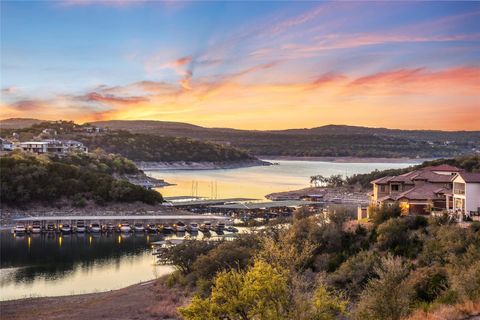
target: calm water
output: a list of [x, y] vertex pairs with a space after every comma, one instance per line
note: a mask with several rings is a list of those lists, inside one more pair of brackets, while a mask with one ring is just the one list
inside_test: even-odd
[[319, 174], [326, 176], [337, 174], [348, 176], [358, 173], [368, 173], [376, 169], [403, 168], [414, 164], [410, 163], [339, 163], [315, 161], [301, 161], [269, 160], [280, 165], [221, 170], [169, 170], [149, 171], [145, 172], [154, 177], [162, 178], [169, 182], [177, 185], [157, 189], [165, 196], [189, 196], [194, 195], [212, 198], [248, 197], [262, 200], [268, 193], [299, 189], [309, 186], [310, 176]]
[[[53, 296], [86, 293], [116, 289], [156, 278], [172, 271], [172, 267], [155, 265], [149, 242], [158, 240], [159, 235], [88, 235], [36, 235], [15, 237], [8, 231], [1, 231], [0, 272], [0, 299], [5, 300], [36, 296]], [[356, 173], [365, 173], [377, 169], [408, 167], [409, 163], [339, 163], [307, 161], [274, 161], [280, 164], [276, 166], [258, 167], [223, 170], [202, 170], [152, 171], [147, 173], [178, 185], [163, 188], [159, 190], [166, 196], [195, 195], [210, 197], [248, 197], [262, 199], [267, 193], [296, 189], [309, 186], [309, 176], [316, 174], [327, 176], [334, 174], [350, 175]]]
[[149, 242], [157, 240], [158, 235], [127, 235], [113, 234], [109, 236], [84, 234], [80, 235], [36, 235], [14, 236], [8, 231], [0, 231], [1, 240], [0, 299], [7, 300], [35, 296], [51, 296], [86, 293], [116, 289], [152, 279], [171, 272], [172, 267], [155, 265]]

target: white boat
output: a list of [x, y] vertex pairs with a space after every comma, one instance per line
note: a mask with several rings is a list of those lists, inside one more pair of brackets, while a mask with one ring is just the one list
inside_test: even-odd
[[101, 227], [99, 223], [92, 223], [90, 226], [90, 232], [93, 233], [100, 233], [101, 231]]
[[133, 227], [134, 232], [145, 232], [145, 228], [144, 228], [143, 224], [139, 223], [135, 223]]
[[33, 222], [33, 224], [31, 228], [31, 232], [35, 234], [41, 233], [42, 230], [41, 223], [37, 221]]
[[86, 231], [86, 227], [84, 221], [80, 220], [78, 222], [77, 220], [76, 227], [76, 232], [79, 233], [85, 233]]
[[62, 233], [70, 233], [72, 231], [70, 225], [68, 224], [63, 224], [59, 225], [59, 228]]
[[24, 235], [26, 233], [26, 229], [24, 225], [22, 224], [17, 224], [14, 229], [14, 233], [17, 235]]
[[162, 231], [165, 233], [169, 233], [173, 232], [173, 230], [172, 226], [168, 225], [170, 224], [165, 224], [164, 226], [163, 224]]
[[131, 230], [131, 228], [129, 224], [127, 223], [122, 223], [119, 228], [120, 228], [120, 232], [125, 233], [129, 233]]
[[180, 221], [176, 224], [175, 225], [175, 231], [178, 232], [185, 232], [186, 228], [186, 227], [185, 223], [184, 223]]
[[187, 226], [187, 231], [192, 233], [193, 232], [198, 232], [199, 227], [197, 223], [190, 223], [188, 227]]

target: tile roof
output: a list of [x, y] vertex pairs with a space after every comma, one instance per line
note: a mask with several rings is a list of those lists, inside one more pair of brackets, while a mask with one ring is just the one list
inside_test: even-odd
[[395, 200], [403, 199], [414, 200], [423, 200], [444, 199], [442, 195], [450, 190], [446, 188], [439, 188], [438, 185], [432, 184], [423, 184], [425, 185], [418, 186], [403, 192], [399, 194], [394, 196]]
[[[480, 173], [473, 173], [461, 172], [458, 174], [465, 182], [470, 183], [480, 183]], [[451, 180], [455, 179], [456, 175], [453, 179]]]

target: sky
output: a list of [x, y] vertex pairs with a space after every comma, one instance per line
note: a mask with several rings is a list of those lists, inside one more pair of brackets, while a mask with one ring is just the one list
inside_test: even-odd
[[186, 122], [209, 127], [225, 127], [260, 130], [313, 127], [330, 124], [338, 124], [409, 129], [480, 130], [480, 2], [393, 2], [223, 1], [138, 1], [116, 0], [8, 1], [1, 0], [0, 118], [24, 117], [51, 120], [74, 120], [80, 123], [101, 120], [157, 120]]

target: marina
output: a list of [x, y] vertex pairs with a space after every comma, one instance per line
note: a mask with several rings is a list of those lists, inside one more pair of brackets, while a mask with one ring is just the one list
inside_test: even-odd
[[[226, 170], [150, 171], [146, 174], [163, 178], [174, 185], [157, 189], [164, 195], [167, 202], [161, 207], [172, 208], [168, 213], [155, 215], [151, 212], [121, 215], [114, 212], [70, 215], [60, 209], [56, 214], [46, 212], [35, 217], [14, 217], [14, 228], [20, 232], [12, 234], [11, 229], [0, 231], [1, 241], [0, 290], [2, 290], [2, 300], [16, 299], [34, 296], [56, 296], [106, 291], [121, 288], [168, 274], [173, 271], [172, 267], [158, 264], [153, 253], [162, 245], [167, 245], [188, 239], [228, 240], [248, 229], [232, 226], [233, 219], [247, 219], [261, 217], [274, 218], [281, 214], [289, 215], [297, 206], [323, 206], [322, 199], [309, 199], [294, 201], [266, 201], [264, 196], [271, 192], [308, 187], [309, 175], [321, 173], [325, 175], [341, 173], [360, 173], [388, 167], [406, 167], [409, 163], [386, 164], [378, 163], [340, 164], [323, 162], [293, 161], [280, 161], [278, 166], [243, 168]], [[198, 188], [192, 191], [192, 180], [198, 181]], [[210, 193], [215, 182], [218, 187], [216, 194]], [[178, 222], [184, 223], [178, 227], [186, 232], [176, 232]], [[178, 215], [173, 214], [176, 208], [181, 210]], [[59, 230], [60, 223], [64, 232]]]

